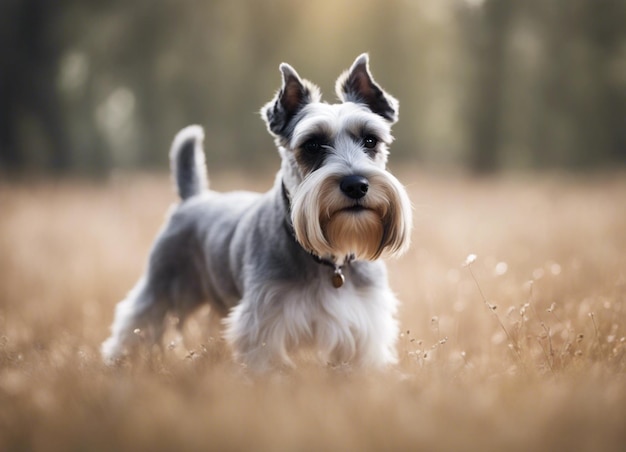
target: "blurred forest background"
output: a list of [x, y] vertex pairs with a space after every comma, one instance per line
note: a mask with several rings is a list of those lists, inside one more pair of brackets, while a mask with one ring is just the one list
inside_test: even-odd
[[361, 52], [370, 51], [372, 71], [379, 82], [401, 101], [400, 121], [395, 128], [394, 162], [411, 161], [434, 167], [462, 166], [478, 173], [514, 168], [603, 168], [626, 164], [626, 0], [213, 0], [109, 0], [105, 2], [72, 0], [1, 0], [0, 5], [0, 171], [6, 175], [45, 172], [105, 174], [116, 168], [165, 168], [168, 147], [176, 131], [192, 122], [206, 127], [209, 165], [276, 168], [278, 157], [257, 111], [280, 86], [279, 62], [290, 62], [302, 75], [320, 85], [328, 102], [334, 99], [334, 80]]

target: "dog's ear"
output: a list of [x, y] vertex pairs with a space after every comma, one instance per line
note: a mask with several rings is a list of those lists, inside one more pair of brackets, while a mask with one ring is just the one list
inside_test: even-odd
[[373, 112], [381, 116], [391, 123], [395, 123], [398, 119], [399, 104], [395, 98], [384, 91], [374, 80], [369, 69], [368, 56], [365, 52], [357, 58], [350, 69], [342, 74], [337, 80], [336, 85], [336, 92], [340, 99], [345, 102], [351, 102], [365, 104]]
[[313, 102], [319, 102], [320, 98], [320, 93], [318, 87], [306, 80], [301, 79], [295, 70], [289, 64], [283, 63], [279, 66], [282, 74], [282, 86], [273, 99], [264, 106], [261, 110], [261, 114], [267, 125], [270, 132], [278, 136], [286, 136], [287, 127], [293, 117], [307, 104]]

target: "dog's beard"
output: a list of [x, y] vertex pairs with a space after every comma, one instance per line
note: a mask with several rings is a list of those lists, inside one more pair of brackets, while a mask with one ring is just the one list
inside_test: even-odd
[[356, 258], [371, 260], [376, 259], [380, 254], [384, 228], [381, 219], [377, 213], [371, 210], [365, 209], [357, 211], [346, 210], [338, 211], [329, 218], [321, 222], [321, 227], [328, 242], [335, 255], [343, 257], [354, 254]]
[[339, 184], [342, 174], [340, 170], [334, 171], [330, 168], [323, 168], [312, 173], [303, 181], [294, 194], [292, 208], [292, 218], [296, 239], [305, 249], [319, 256], [334, 256], [340, 259], [353, 254], [357, 259], [374, 260], [382, 256], [400, 255], [408, 248], [412, 223], [410, 202], [404, 189], [395, 177], [385, 171], [373, 168], [364, 175], [369, 180], [369, 190], [365, 197], [357, 201], [348, 198], [340, 191]]

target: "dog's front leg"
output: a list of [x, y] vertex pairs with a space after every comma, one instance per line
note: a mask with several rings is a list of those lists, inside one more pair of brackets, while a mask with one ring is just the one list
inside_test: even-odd
[[281, 367], [292, 368], [296, 366], [289, 357], [289, 351], [292, 347], [294, 342], [280, 312], [275, 312], [270, 303], [266, 303], [262, 310], [259, 306], [258, 299], [251, 301], [244, 299], [239, 305], [235, 307], [224, 321], [226, 326], [225, 337], [233, 349], [236, 360], [255, 373], [262, 373]]

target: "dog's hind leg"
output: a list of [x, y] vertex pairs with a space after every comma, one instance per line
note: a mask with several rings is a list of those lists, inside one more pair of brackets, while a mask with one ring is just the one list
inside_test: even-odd
[[111, 335], [101, 346], [102, 357], [107, 364], [112, 364], [130, 352], [143, 342], [149, 345], [160, 344], [164, 329], [164, 318], [168, 310], [167, 303], [158, 297], [147, 281], [146, 277], [142, 277], [124, 300], [118, 303], [115, 310], [115, 318], [111, 328]]
[[137, 283], [124, 300], [116, 306], [115, 317], [111, 330], [111, 337], [104, 342], [101, 349], [104, 360], [110, 363], [125, 355], [139, 344], [151, 346], [155, 344], [160, 345], [165, 327], [165, 316], [169, 313], [177, 317], [182, 327], [187, 316], [197, 309], [207, 298], [207, 286], [202, 276], [206, 271], [200, 250], [200, 245], [192, 230], [193, 222], [184, 216], [174, 213], [159, 235], [151, 252], [146, 273]]

